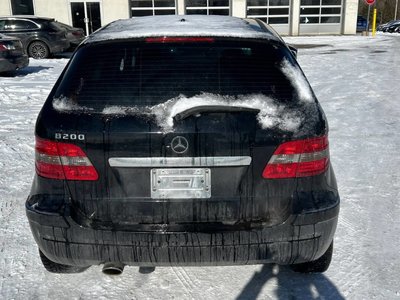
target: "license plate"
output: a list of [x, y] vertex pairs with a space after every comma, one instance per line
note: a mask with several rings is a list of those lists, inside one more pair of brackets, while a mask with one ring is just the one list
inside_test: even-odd
[[181, 169], [176, 168], [172, 169], [151, 169], [151, 199], [166, 199], [207, 198], [211, 198], [211, 170], [207, 168], [183, 168]]

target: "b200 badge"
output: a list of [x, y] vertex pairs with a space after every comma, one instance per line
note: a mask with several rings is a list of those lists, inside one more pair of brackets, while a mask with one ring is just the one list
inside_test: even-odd
[[85, 139], [85, 135], [83, 134], [79, 134], [71, 133], [73, 134], [65, 133], [55, 133], [55, 139], [60, 140], [69, 140], [74, 141], [72, 140], [84, 141]]

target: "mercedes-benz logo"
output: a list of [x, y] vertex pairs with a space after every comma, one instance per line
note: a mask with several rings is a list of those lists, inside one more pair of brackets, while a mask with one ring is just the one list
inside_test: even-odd
[[184, 153], [188, 150], [189, 144], [186, 138], [185, 138], [181, 136], [177, 136], [173, 138], [171, 142], [171, 147], [174, 152], [179, 154], [183, 154]]

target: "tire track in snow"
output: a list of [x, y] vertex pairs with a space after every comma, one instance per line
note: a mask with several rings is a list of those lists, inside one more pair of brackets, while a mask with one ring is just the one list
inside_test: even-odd
[[192, 279], [192, 276], [186, 271], [184, 267], [179, 267], [180, 270], [182, 275], [183, 275], [190, 284], [192, 288], [198, 287], [199, 285], [199, 283], [197, 279], [198, 278]]
[[349, 220], [345, 217], [341, 216], [339, 216], [339, 226], [344, 227], [345, 230], [351, 232], [351, 234], [353, 234], [357, 233], [358, 229], [357, 231], [354, 227], [354, 224]]
[[175, 275], [188, 293], [189, 293], [192, 299], [198, 298], [193, 295], [193, 291], [198, 287], [198, 283], [196, 279], [196, 281], [193, 281], [186, 271], [185, 271], [183, 267], [172, 267], [172, 269]]

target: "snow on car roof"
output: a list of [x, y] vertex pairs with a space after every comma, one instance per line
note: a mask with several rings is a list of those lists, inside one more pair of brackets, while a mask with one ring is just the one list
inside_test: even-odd
[[222, 37], [229, 37], [280, 40], [274, 34], [261, 27], [255, 20], [246, 20], [234, 17], [211, 15], [170, 15], [166, 16], [152, 16], [118, 20], [111, 23], [89, 36], [85, 43], [117, 39], [141, 38], [148, 37], [179, 36], [199, 36]]

